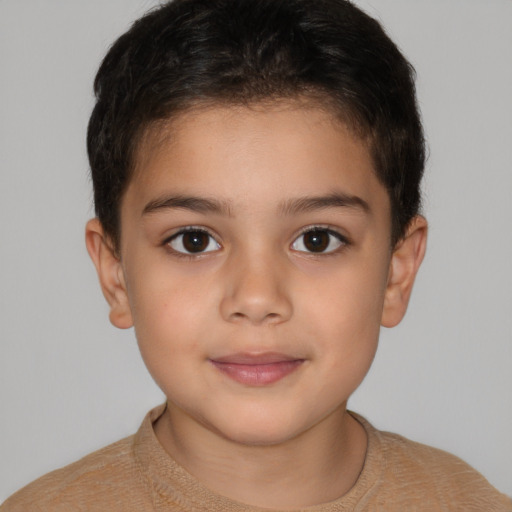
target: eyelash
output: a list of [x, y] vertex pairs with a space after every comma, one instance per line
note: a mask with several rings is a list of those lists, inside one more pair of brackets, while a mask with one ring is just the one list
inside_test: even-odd
[[331, 238], [328, 242], [331, 246], [332, 238], [336, 239], [339, 244], [337, 247], [328, 251], [306, 251], [294, 249], [297, 252], [311, 256], [330, 256], [338, 253], [351, 244], [351, 242], [348, 238], [337, 231], [336, 230], [324, 225], [318, 225], [314, 226], [309, 226], [303, 229], [294, 240], [291, 245], [292, 248], [301, 238], [308, 234], [315, 233], [326, 233]]
[[[166, 247], [175, 256], [190, 259], [196, 258], [214, 251], [210, 250], [205, 251], [191, 252], [181, 251], [176, 249], [171, 246], [171, 242], [172, 242], [189, 233], [200, 233], [209, 237], [208, 246], [210, 245], [212, 240], [218, 245], [217, 249], [221, 247], [215, 236], [208, 230], [202, 227], [189, 226], [181, 229], [163, 241], [162, 245]], [[180, 244], [186, 249], [183, 245], [183, 239]]]
[[[345, 247], [351, 245], [350, 240], [339, 232], [327, 226], [318, 225], [316, 226], [309, 226], [303, 229], [294, 239], [290, 247], [296, 252], [313, 256], [327, 256], [335, 254], [339, 252]], [[202, 227], [190, 226], [180, 230], [164, 240], [162, 244], [171, 252], [176, 256], [191, 259], [196, 258], [217, 250], [221, 247], [215, 236], [208, 230]], [[172, 247], [171, 243], [177, 240], [188, 233], [198, 233], [206, 235], [210, 239], [207, 244], [206, 249], [211, 245], [212, 239], [217, 246], [215, 249], [205, 250], [201, 250], [196, 252], [188, 251], [181, 240], [181, 244], [184, 250], [182, 251]], [[315, 232], [325, 234], [329, 237], [327, 248], [332, 244], [332, 238], [336, 239], [339, 244], [337, 247], [328, 251], [301, 250], [294, 247], [304, 236]], [[303, 240], [301, 244], [305, 247]]]

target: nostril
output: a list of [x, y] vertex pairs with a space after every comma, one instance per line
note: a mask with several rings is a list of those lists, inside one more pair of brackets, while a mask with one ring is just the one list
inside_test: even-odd
[[255, 312], [251, 313], [233, 312], [230, 316], [231, 321], [235, 321], [235, 322], [248, 320], [251, 322], [258, 323], [269, 322], [271, 323], [277, 321], [281, 318], [281, 314], [273, 312], [269, 313], [256, 314]]
[[219, 306], [222, 317], [227, 321], [240, 323], [245, 322], [256, 324], [264, 323], [275, 324], [288, 320], [292, 313], [291, 300], [287, 293], [280, 287], [282, 279], [275, 276], [246, 271], [240, 271], [230, 275], [230, 285], [226, 288], [225, 293], [221, 298]]

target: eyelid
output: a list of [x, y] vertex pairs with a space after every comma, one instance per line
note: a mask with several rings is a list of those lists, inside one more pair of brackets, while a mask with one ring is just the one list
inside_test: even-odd
[[[328, 225], [317, 224], [304, 227], [295, 235], [291, 243], [291, 249], [297, 252], [317, 256], [335, 254], [345, 247], [352, 244], [350, 239], [339, 231], [338, 228]], [[215, 252], [222, 247], [218, 239], [219, 237], [208, 228], [201, 226], [190, 225], [178, 228], [170, 235], [163, 240], [162, 245], [167, 246], [169, 251], [172, 251], [175, 255], [183, 257], [196, 258], [211, 252]], [[212, 249], [195, 253], [186, 251], [180, 251], [170, 246], [170, 242], [189, 232], [195, 232], [204, 233], [214, 240], [217, 245], [217, 249]], [[318, 252], [304, 250], [294, 249], [293, 246], [302, 236], [315, 231], [322, 231], [335, 238], [340, 242], [340, 246], [328, 251]]]
[[[335, 227], [328, 225], [319, 225], [311, 225], [303, 228], [295, 235], [291, 244], [291, 249], [299, 253], [316, 256], [326, 256], [338, 253], [341, 250], [345, 247], [351, 245], [351, 240], [347, 236], [343, 234]], [[303, 250], [293, 249], [293, 245], [304, 235], [316, 231], [322, 231], [327, 233], [335, 238], [340, 242], [340, 246], [328, 251], [322, 252], [318, 252]]]
[[[162, 241], [162, 245], [167, 247], [174, 255], [181, 257], [186, 257], [193, 258], [213, 252], [221, 248], [221, 245], [216, 234], [215, 234], [209, 229], [203, 226], [198, 226], [190, 225], [177, 228], [172, 235], [168, 236]], [[204, 233], [214, 240], [218, 247], [216, 250], [201, 251], [196, 253], [185, 251], [180, 251], [170, 246], [170, 243], [178, 238], [178, 237], [190, 232], [194, 233], [195, 232]]]

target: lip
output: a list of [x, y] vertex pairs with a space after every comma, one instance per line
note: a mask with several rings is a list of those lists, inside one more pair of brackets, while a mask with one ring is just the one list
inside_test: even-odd
[[252, 354], [248, 353], [239, 353], [213, 359], [209, 360], [216, 368], [228, 377], [235, 381], [248, 386], [263, 386], [272, 384], [284, 378], [299, 368], [305, 360], [291, 356], [277, 353]]

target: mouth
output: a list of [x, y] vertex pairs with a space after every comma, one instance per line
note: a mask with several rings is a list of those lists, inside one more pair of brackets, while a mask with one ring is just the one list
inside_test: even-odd
[[226, 376], [239, 383], [249, 386], [265, 386], [276, 382], [288, 376], [300, 367], [305, 360], [288, 356], [283, 354], [273, 353], [255, 354], [242, 353], [209, 360], [214, 366]]

